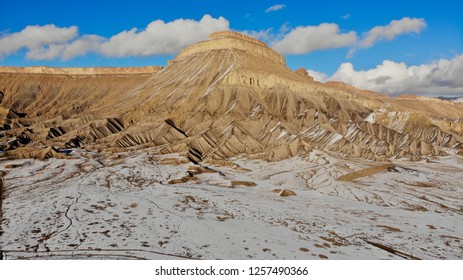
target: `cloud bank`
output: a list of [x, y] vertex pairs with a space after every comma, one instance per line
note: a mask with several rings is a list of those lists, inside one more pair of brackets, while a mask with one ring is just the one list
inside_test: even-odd
[[367, 48], [371, 46], [378, 41], [385, 40], [391, 40], [400, 35], [410, 33], [418, 33], [422, 31], [426, 26], [426, 21], [422, 18], [413, 18], [405, 17], [400, 20], [392, 20], [388, 25], [384, 26], [377, 26], [373, 28], [366, 33], [363, 38], [357, 45], [361, 48]]
[[[177, 53], [183, 48], [198, 41], [206, 39], [211, 32], [230, 29], [228, 20], [223, 17], [215, 18], [206, 14], [200, 20], [186, 19], [177, 19], [170, 22], [156, 20], [148, 24], [145, 29], [134, 28], [122, 31], [108, 38], [93, 34], [79, 35], [77, 26], [65, 27], [58, 27], [52, 24], [41, 26], [28, 26], [19, 32], [6, 34], [0, 37], [0, 59], [26, 48], [26, 58], [37, 60], [49, 60], [58, 58], [62, 60], [68, 60], [91, 52], [110, 57], [147, 56]], [[380, 41], [391, 40], [400, 35], [410, 33], [420, 33], [426, 26], [425, 19], [405, 17], [399, 20], [393, 20], [387, 25], [374, 27], [359, 37], [356, 31], [342, 31], [336, 23], [324, 23], [314, 26], [299, 26], [291, 29], [286, 23], [278, 30], [271, 29], [244, 32], [266, 41], [277, 51], [283, 54], [307, 54], [314, 51], [345, 47], [350, 47], [350, 56], [358, 49], [368, 48]], [[268, 8], [266, 11], [276, 11], [284, 8], [283, 3]]]
[[381, 41], [390, 41], [401, 35], [411, 33], [420, 33], [427, 25], [426, 21], [422, 18], [413, 18], [405, 17], [400, 20], [392, 20], [388, 25], [384, 26], [377, 26], [371, 29], [363, 35], [363, 38], [355, 45], [350, 49], [348, 56], [352, 56], [357, 49], [364, 49], [373, 46], [376, 42]]
[[189, 45], [198, 41], [206, 39], [213, 32], [229, 29], [229, 21], [222, 17], [216, 19], [206, 14], [201, 20], [197, 21], [189, 19], [179, 19], [166, 23], [161, 20], [157, 20], [150, 23], [145, 29], [140, 31], [135, 28], [125, 31], [113, 36], [106, 42], [101, 45], [101, 51], [104, 55], [113, 57], [136, 56], [144, 56], [164, 54], [172, 54], [177, 52]]
[[355, 31], [342, 32], [337, 24], [333, 23], [323, 23], [317, 26], [299, 26], [284, 33], [274, 34], [274, 38], [270, 45], [282, 54], [307, 54], [313, 51], [344, 47], [351, 47], [348, 56], [352, 56], [357, 49], [364, 49], [373, 46], [376, 42], [383, 41], [389, 41], [401, 35], [412, 33], [420, 33], [427, 25], [425, 20], [421, 18], [413, 18], [405, 17], [399, 20], [393, 20], [387, 25], [374, 27], [359, 37]]
[[0, 58], [26, 48], [26, 58], [37, 60], [49, 60], [58, 58], [62, 60], [67, 60], [93, 52], [109, 57], [146, 56], [168, 54], [172, 54], [193, 43], [207, 38], [210, 33], [229, 29], [229, 21], [222, 17], [214, 18], [206, 14], [198, 21], [190, 19], [179, 19], [169, 22], [158, 20], [151, 22], [144, 30], [133, 29], [123, 31], [109, 38], [90, 34], [79, 35], [77, 26], [65, 27], [58, 27], [54, 25], [34, 26], [28, 26], [19, 32], [7, 34], [0, 38]]
[[402, 94], [416, 94], [430, 96], [458, 96], [463, 94], [463, 60], [463, 53], [449, 60], [443, 59], [427, 64], [415, 66], [408, 66], [404, 63], [385, 60], [374, 68], [367, 70], [355, 70], [351, 63], [345, 63], [341, 64], [335, 73], [330, 77], [323, 73], [311, 70], [308, 70], [309, 74], [313, 76], [315, 80], [323, 82], [330, 80], [345, 82], [359, 88], [385, 93], [394, 96]]
[[8, 34], [0, 38], [0, 57], [14, 53], [23, 48], [26, 48], [30, 50], [34, 50], [42, 47], [46, 45], [57, 44], [66, 42], [77, 36], [78, 32], [77, 33], [78, 28], [74, 26], [62, 28], [58, 27], [53, 24], [41, 26], [36, 25], [32, 26], [28, 26], [19, 32]]
[[62, 60], [68, 60], [78, 56], [82, 56], [90, 52], [98, 52], [100, 48], [100, 44], [104, 42], [105, 38], [100, 36], [94, 35], [84, 35], [79, 38], [73, 41], [64, 43], [46, 45], [35, 48], [31, 48], [26, 54], [26, 58], [37, 60], [49, 60], [59, 58]]
[[338, 25], [333, 23], [324, 23], [317, 26], [300, 26], [293, 29], [281, 39], [272, 43], [272, 47], [278, 52], [285, 54], [306, 54], [316, 50], [321, 50], [349, 46], [357, 42], [357, 36], [355, 32], [341, 33]]

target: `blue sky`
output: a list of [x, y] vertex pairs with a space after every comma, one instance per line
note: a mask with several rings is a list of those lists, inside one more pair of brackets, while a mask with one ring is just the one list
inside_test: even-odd
[[205, 39], [208, 33], [222, 29], [228, 29], [244, 32], [258, 37], [286, 56], [288, 66], [293, 69], [304, 67], [317, 79], [323, 81], [331, 79], [340, 80], [362, 87], [395, 95], [405, 93], [432, 95], [458, 95], [463, 93], [463, 83], [459, 77], [463, 72], [463, 1], [373, 1], [300, 1], [276, 0], [221, 1], [217, 0], [175, 1], [20, 1], [0, 0], [3, 13], [0, 19], [0, 65], [13, 66], [26, 66], [41, 65], [65, 67], [165, 65], [181, 48], [196, 41]]

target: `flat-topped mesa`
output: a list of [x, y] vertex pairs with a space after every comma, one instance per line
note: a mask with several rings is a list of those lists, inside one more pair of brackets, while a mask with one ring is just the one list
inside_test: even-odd
[[275, 62], [285, 65], [285, 59], [284, 57], [268, 47], [264, 42], [237, 32], [229, 31], [213, 32], [207, 40], [199, 42], [182, 50], [178, 56], [173, 61], [178, 61], [195, 54], [212, 50], [229, 49], [234, 49], [243, 50], [255, 55], [264, 57], [270, 59]]
[[232, 37], [258, 44], [266, 48], [268, 48], [267, 44], [262, 41], [259, 40], [249, 36], [245, 35], [241, 33], [230, 31], [219, 31], [221, 32], [216, 32], [209, 35], [210, 40], [211, 39], [227, 37]]
[[124, 75], [147, 74], [152, 74], [157, 72], [163, 68], [156, 66], [132, 67], [100, 67], [78, 68], [60, 68], [40, 66], [28, 67], [16, 67], [0, 66], [0, 73], [12, 73], [35, 74], [40, 74], [63, 75]]

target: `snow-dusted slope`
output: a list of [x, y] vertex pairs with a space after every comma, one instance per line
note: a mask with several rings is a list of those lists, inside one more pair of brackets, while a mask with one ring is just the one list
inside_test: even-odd
[[5, 258], [225, 258], [229, 259], [266, 258], [278, 259], [309, 258], [351, 259], [356, 258], [462, 258], [462, 206], [463, 104], [415, 96], [390, 97], [337, 82], [322, 84], [314, 81], [303, 70], [293, 71], [284, 65], [284, 59], [258, 40], [231, 32], [221, 32], [185, 50], [164, 68], [134, 69], [16, 69], [0, 73], [0, 174], [2, 178], [2, 209], [0, 250]]
[[[6, 259], [27, 258], [73, 258], [162, 259], [187, 258], [210, 259], [381, 259], [421, 258], [426, 259], [463, 259], [463, 189], [460, 183], [463, 179], [463, 159], [455, 155], [439, 158], [430, 163], [421, 162], [395, 161], [387, 165], [363, 160], [350, 161], [316, 150], [302, 158], [298, 157], [272, 163], [235, 157], [226, 167], [209, 162], [203, 164], [208, 168], [200, 168], [175, 155], [155, 156], [147, 150], [109, 155], [77, 150], [71, 153], [76, 159], [51, 159], [44, 161], [28, 159], [1, 162], [1, 169], [5, 171], [1, 249]], [[283, 188], [295, 192], [295, 196], [278, 196]], [[345, 174], [355, 174], [344, 180], [335, 180]]]

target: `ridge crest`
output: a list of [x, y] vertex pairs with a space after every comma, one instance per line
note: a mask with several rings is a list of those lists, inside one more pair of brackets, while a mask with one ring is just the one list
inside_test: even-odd
[[286, 65], [284, 57], [267, 46], [267, 44], [259, 40], [237, 32], [229, 31], [219, 31], [211, 34], [208, 39], [197, 43], [183, 49], [173, 61], [177, 61], [182, 60], [187, 57], [199, 53], [201, 53], [213, 50], [228, 49], [235, 49], [242, 50], [257, 56], [260, 56], [280, 64]]

